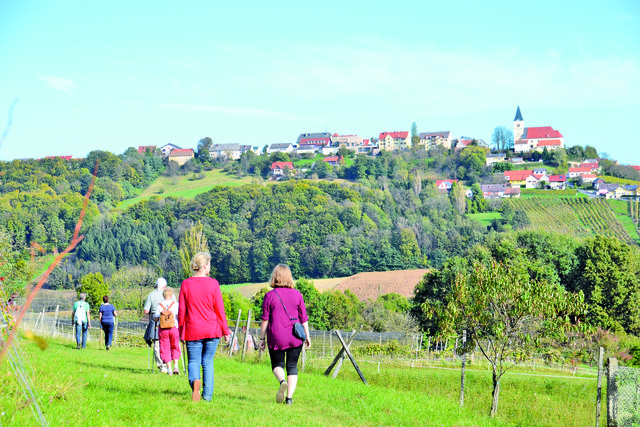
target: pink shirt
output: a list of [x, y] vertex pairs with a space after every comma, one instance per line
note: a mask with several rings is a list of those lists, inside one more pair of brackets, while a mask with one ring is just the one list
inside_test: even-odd
[[231, 334], [228, 326], [219, 284], [216, 280], [210, 277], [191, 277], [182, 282], [179, 298], [178, 325], [181, 340], [192, 341], [209, 338], [217, 338]]

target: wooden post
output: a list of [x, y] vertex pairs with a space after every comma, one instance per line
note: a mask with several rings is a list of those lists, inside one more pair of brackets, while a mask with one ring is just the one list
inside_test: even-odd
[[[345, 356], [344, 351], [340, 350], [341, 356], [338, 361], [335, 368], [332, 378], [336, 378], [340, 370], [342, 365], [345, 358]], [[357, 334], [356, 330], [352, 330], [351, 336], [349, 342], [347, 343], [347, 347], [348, 349], [354, 340], [355, 335]], [[335, 357], [338, 358], [338, 356]]]
[[229, 356], [232, 356], [232, 352], [234, 345], [234, 340], [238, 340], [237, 341], [239, 345], [239, 341], [237, 333], [240, 321], [241, 311], [239, 308], [238, 312], [238, 316], [235, 325], [234, 330], [234, 334], [233, 338], [230, 343], [229, 350]]
[[369, 385], [368, 384], [365, 378], [357, 364], [353, 356], [350, 351], [347, 347], [342, 337], [339, 332], [339, 331], [336, 330], [336, 335], [340, 342], [344, 351], [347, 355], [352, 363], [356, 371], [365, 385]]
[[59, 305], [57, 305], [56, 308], [53, 324], [52, 329], [51, 336], [55, 336], [57, 324], [59, 313]]
[[246, 328], [243, 339], [242, 351], [242, 355], [241, 360], [244, 361], [245, 353], [247, 346], [247, 336], [249, 332], [251, 317], [252, 310], [250, 309], [249, 308]]
[[463, 353], [462, 353], [461, 376], [460, 402], [460, 407], [462, 407], [464, 403], [464, 397], [465, 379], [466, 357], [466, 342], [467, 332], [468, 331], [464, 330], [462, 340], [462, 349]]
[[[328, 376], [329, 374], [336, 364], [340, 363], [341, 366], [341, 363], [340, 358], [344, 358], [344, 348], [338, 352], [338, 353], [330, 365], [325, 372], [325, 376]], [[353, 334], [350, 341], [347, 346], [347, 349], [351, 344], [355, 336], [355, 334]], [[337, 373], [332, 377], [335, 378], [337, 374]]]
[[306, 346], [303, 342], [302, 351], [302, 372], [306, 371], [305, 370], [306, 364], [306, 355], [307, 357], [306, 350]]
[[601, 411], [601, 402], [602, 382], [603, 364], [604, 348], [600, 346], [599, 350], [598, 365], [597, 388], [596, 414], [596, 420], [595, 427], [599, 427], [599, 422]]
[[607, 393], [607, 426], [616, 426], [618, 421], [617, 418], [617, 404], [618, 394], [616, 377], [618, 373], [618, 363], [616, 358], [608, 358], [608, 366]]

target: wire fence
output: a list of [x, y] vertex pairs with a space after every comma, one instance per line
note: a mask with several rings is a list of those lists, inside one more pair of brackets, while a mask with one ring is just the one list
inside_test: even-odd
[[618, 366], [616, 362], [612, 367], [610, 381], [612, 381], [609, 393], [609, 417], [616, 423], [615, 425], [623, 427], [640, 426], [640, 369], [630, 367]]

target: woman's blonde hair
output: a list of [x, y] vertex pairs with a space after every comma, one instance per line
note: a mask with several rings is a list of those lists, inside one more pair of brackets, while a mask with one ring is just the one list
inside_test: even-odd
[[211, 259], [211, 256], [209, 252], [200, 252], [196, 254], [191, 262], [191, 268], [194, 273], [198, 271], [204, 266], [210, 263]]
[[165, 299], [165, 300], [174, 295], [172, 288], [168, 287], [163, 291], [163, 296]]
[[272, 288], [281, 287], [294, 288], [294, 282], [290, 268], [284, 264], [278, 264], [274, 269], [271, 275], [270, 281], [270, 285]]

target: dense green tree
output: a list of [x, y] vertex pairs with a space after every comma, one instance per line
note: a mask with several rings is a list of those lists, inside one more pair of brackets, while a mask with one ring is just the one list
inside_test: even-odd
[[102, 297], [109, 294], [109, 287], [104, 281], [104, 276], [100, 273], [90, 273], [80, 279], [80, 285], [77, 290], [78, 296], [79, 298], [80, 293], [87, 293], [87, 301], [94, 312], [97, 310], [102, 303]]

